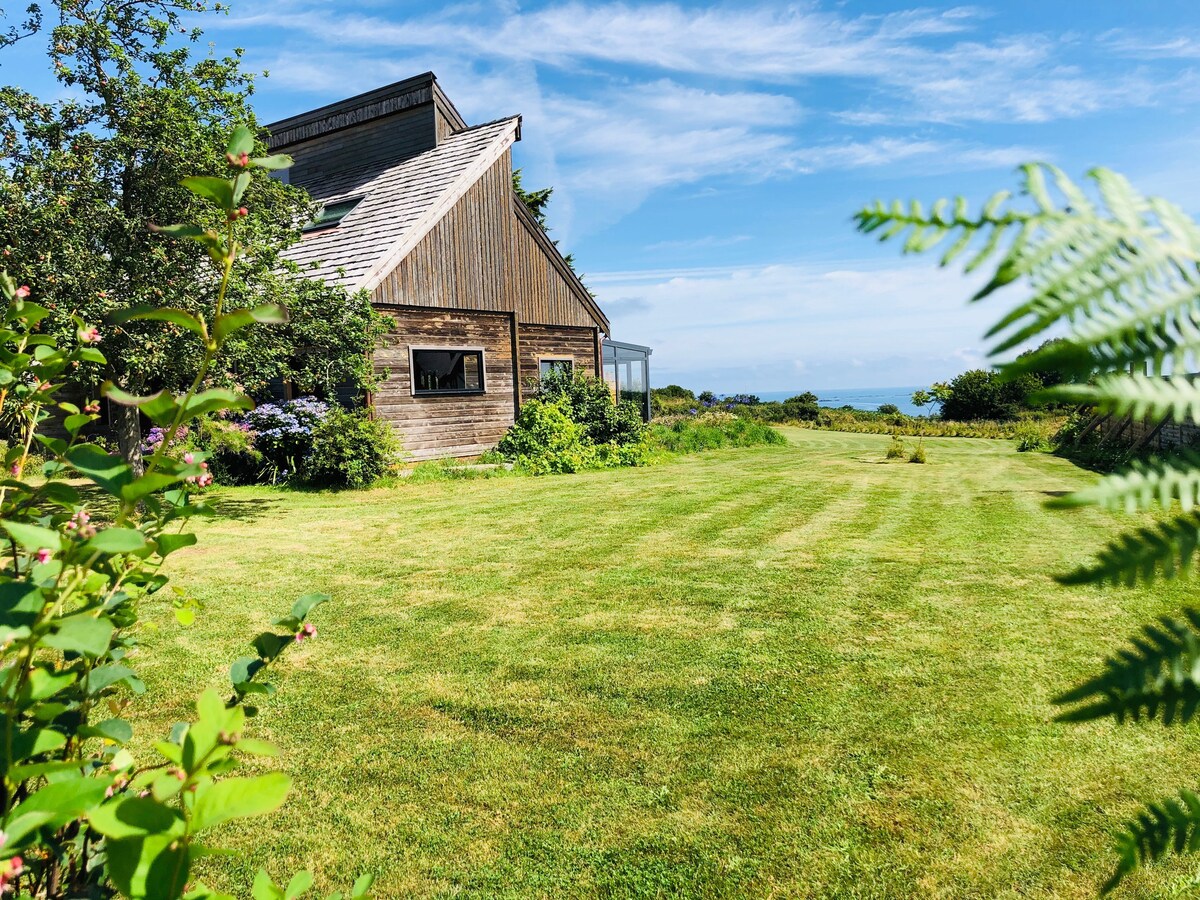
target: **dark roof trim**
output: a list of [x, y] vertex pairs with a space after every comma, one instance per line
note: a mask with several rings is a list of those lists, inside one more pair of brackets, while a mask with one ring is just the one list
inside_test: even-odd
[[606, 335], [610, 333], [610, 323], [586, 287], [567, 263], [561, 253], [519, 197], [514, 191], [512, 195], [512, 205], [518, 219], [534, 238], [560, 275], [566, 280], [577, 298]]
[[285, 119], [266, 126], [271, 133], [270, 148], [274, 150], [302, 141], [431, 102], [436, 102], [451, 121], [465, 123], [454, 107], [437, 86], [433, 72], [426, 73]]
[[429, 73], [433, 80], [433, 99], [438, 109], [452, 124], [456, 132], [468, 128], [467, 123], [436, 81], [436, 77]]

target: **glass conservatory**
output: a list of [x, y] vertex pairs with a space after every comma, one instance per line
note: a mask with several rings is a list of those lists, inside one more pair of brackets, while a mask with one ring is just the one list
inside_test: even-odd
[[612, 390], [615, 398], [634, 401], [639, 407], [645, 421], [649, 421], [651, 412], [649, 374], [649, 358], [652, 352], [650, 347], [610, 340], [605, 340], [602, 349], [602, 359], [604, 378]]

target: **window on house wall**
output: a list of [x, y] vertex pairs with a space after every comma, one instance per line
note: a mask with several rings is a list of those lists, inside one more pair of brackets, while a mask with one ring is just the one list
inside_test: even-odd
[[451, 393], [483, 393], [485, 389], [484, 378], [483, 353], [482, 349], [436, 348], [412, 348], [412, 390], [414, 395], [446, 394]]
[[564, 358], [544, 358], [539, 360], [539, 377], [544, 377], [553, 371], [559, 371], [569, 375], [573, 372], [573, 360]]
[[303, 232], [312, 231], [332, 227], [337, 225], [365, 198], [357, 197], [324, 204], [314, 220], [302, 228]]

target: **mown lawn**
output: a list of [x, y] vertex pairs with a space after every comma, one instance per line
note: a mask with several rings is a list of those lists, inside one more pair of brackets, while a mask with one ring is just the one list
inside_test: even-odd
[[[1049, 697], [1084, 676], [1136, 625], [1185, 601], [1183, 585], [1149, 591], [1059, 588], [1048, 577], [1085, 559], [1122, 517], [1094, 511], [1047, 511], [1044, 500], [1094, 477], [1046, 454], [1016, 454], [1007, 441], [927, 440], [928, 466], [882, 461], [887, 437], [792, 430], [790, 446], [714, 452], [651, 468], [559, 477], [423, 484], [339, 495], [236, 488], [219, 493], [224, 516], [201, 525], [201, 545], [174, 558], [174, 579], [206, 604], [196, 626], [181, 630], [165, 610], [153, 611], [139, 667], [154, 694], [168, 698], [162, 718], [142, 717], [141, 734], [164, 732], [205, 685], [223, 683], [229, 661], [300, 592], [327, 590], [335, 599], [314, 614], [320, 637], [287, 656], [255, 727], [283, 750], [278, 764], [297, 777], [291, 801], [266, 824], [220, 835], [246, 858], [211, 868], [227, 886], [244, 885], [262, 864], [277, 876], [310, 866], [324, 887], [345, 887], [357, 872], [375, 871], [379, 897], [1007, 897], [1092, 895], [1111, 867], [1109, 831], [1142, 800], [1200, 780], [1200, 732], [1148, 726], [1055, 726]], [[1172, 862], [1130, 881], [1130, 896], [1170, 894], [1186, 885], [1196, 866]]]

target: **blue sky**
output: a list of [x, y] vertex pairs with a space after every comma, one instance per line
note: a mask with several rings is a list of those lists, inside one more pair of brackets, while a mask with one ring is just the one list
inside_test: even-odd
[[1051, 160], [1077, 176], [1095, 164], [1118, 168], [1142, 188], [1199, 210], [1200, 6], [1192, 2], [1095, 2], [1002, 0], [973, 5], [864, 2], [756, 3], [495, 3], [442, 6], [369, 0], [233, 0], [230, 14], [200, 20], [218, 50], [244, 46], [249, 67], [270, 70], [257, 95], [258, 118], [266, 122], [430, 69], [470, 123], [521, 112], [525, 126], [515, 155], [529, 186], [555, 186], [549, 223], [612, 319], [615, 338], [654, 346], [653, 381], [731, 392], [916, 385], [946, 378], [982, 361], [982, 332], [999, 313], [997, 306], [966, 307], [971, 282], [855, 234], [849, 216], [871, 199], [963, 193], [975, 200], [1014, 182], [1013, 166], [1027, 159]]

